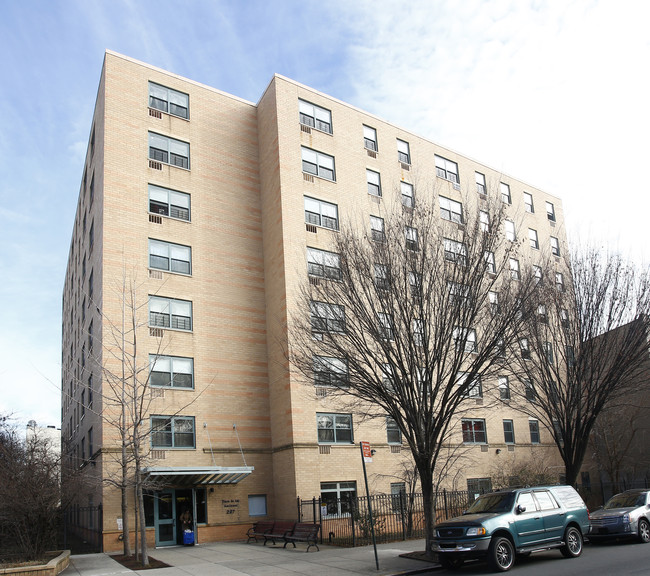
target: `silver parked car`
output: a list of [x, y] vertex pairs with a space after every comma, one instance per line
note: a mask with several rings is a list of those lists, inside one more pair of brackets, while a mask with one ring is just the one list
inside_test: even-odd
[[644, 544], [650, 542], [650, 489], [636, 489], [626, 491], [613, 496], [603, 507], [591, 513], [591, 530], [589, 534], [589, 540], [596, 543], [604, 540], [625, 537], [634, 537]]

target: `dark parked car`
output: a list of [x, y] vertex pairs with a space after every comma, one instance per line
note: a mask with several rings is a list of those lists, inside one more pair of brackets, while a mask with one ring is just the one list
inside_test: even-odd
[[624, 491], [614, 496], [602, 507], [591, 514], [592, 527], [589, 536], [589, 540], [595, 543], [608, 539], [625, 537], [636, 538], [643, 543], [650, 543], [650, 490], [644, 489], [637, 489]]
[[565, 557], [578, 557], [583, 550], [583, 535], [589, 533], [589, 516], [586, 506], [577, 492], [571, 486], [546, 486], [503, 490], [480, 496], [463, 515], [438, 524], [432, 546], [433, 551], [444, 568], [458, 569], [466, 559], [485, 558], [493, 571], [508, 571], [514, 564], [516, 555], [527, 555], [533, 552], [557, 547]]

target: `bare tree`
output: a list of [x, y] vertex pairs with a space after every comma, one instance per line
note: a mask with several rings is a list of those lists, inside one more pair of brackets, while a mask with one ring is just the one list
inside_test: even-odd
[[513, 344], [516, 353], [510, 356], [518, 361], [512, 366], [521, 386], [513, 389], [516, 400], [512, 405], [538, 419], [551, 431], [564, 463], [567, 483], [575, 484], [598, 416], [607, 407], [623, 402], [648, 375], [648, 306], [650, 302], [650, 275], [619, 255], [588, 248], [576, 251], [555, 266], [546, 267], [549, 272], [526, 302], [524, 313], [525, 321]]
[[351, 224], [332, 236], [331, 253], [309, 255], [310, 282], [304, 284], [290, 329], [290, 358], [293, 365], [306, 381], [330, 388], [358, 414], [393, 418], [412, 454], [422, 487], [428, 550], [433, 534], [435, 469], [453, 418], [488, 384], [496, 366], [500, 365], [504, 343], [513, 338], [520, 320], [519, 305], [533, 285], [532, 278], [519, 277], [518, 243], [507, 241], [503, 234], [505, 215], [503, 205], [486, 201], [480, 210], [471, 210], [432, 194], [432, 202], [419, 195], [415, 210], [400, 207], [383, 215], [383, 223], [376, 219], [370, 231], [365, 222], [357, 227]]

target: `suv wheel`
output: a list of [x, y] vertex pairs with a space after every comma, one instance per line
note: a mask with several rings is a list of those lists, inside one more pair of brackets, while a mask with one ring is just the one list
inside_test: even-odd
[[515, 550], [513, 544], [507, 537], [500, 536], [493, 539], [490, 544], [487, 557], [488, 565], [492, 570], [501, 572], [508, 571], [514, 565], [515, 555]]
[[459, 570], [462, 566], [464, 562], [462, 558], [454, 556], [444, 555], [439, 555], [439, 562], [443, 568], [450, 570]]
[[564, 557], [571, 558], [578, 557], [582, 553], [583, 541], [581, 532], [574, 526], [571, 526], [566, 529], [564, 540], [565, 544], [560, 548], [560, 550]]
[[646, 519], [641, 518], [638, 523], [638, 535], [640, 543], [646, 543], [650, 542], [650, 525]]

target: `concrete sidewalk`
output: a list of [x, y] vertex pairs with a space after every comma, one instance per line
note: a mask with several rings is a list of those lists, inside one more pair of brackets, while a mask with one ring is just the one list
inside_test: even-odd
[[320, 551], [305, 552], [306, 546], [299, 543], [296, 549], [257, 543], [246, 544], [242, 542], [204, 544], [191, 547], [171, 547], [151, 550], [150, 555], [167, 564], [170, 568], [148, 570], [132, 572], [105, 554], [96, 554], [72, 556], [70, 566], [63, 572], [62, 576], [109, 576], [121, 574], [138, 574], [142, 576], [281, 576], [289, 574], [296, 576], [352, 576], [365, 575], [384, 576], [420, 574], [437, 569], [438, 565], [411, 558], [403, 558], [399, 555], [424, 549], [424, 540], [413, 540], [378, 545], [379, 570], [376, 569], [373, 547], [343, 548], [320, 544]]

